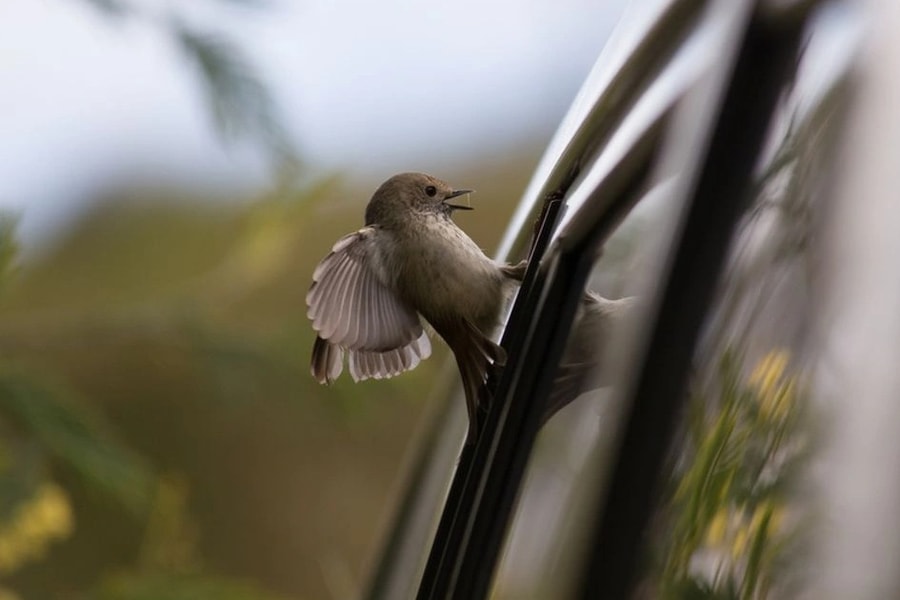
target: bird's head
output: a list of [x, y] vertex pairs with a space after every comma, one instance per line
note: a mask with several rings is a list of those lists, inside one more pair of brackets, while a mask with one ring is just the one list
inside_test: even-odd
[[412, 215], [442, 215], [448, 218], [454, 210], [472, 210], [471, 206], [454, 201], [461, 196], [472, 193], [472, 190], [456, 190], [444, 181], [423, 173], [403, 173], [391, 177], [378, 188], [369, 202], [366, 211], [366, 225], [386, 224], [400, 220]]

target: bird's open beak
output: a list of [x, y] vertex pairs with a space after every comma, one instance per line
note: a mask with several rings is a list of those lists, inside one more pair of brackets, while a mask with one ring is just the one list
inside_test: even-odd
[[448, 202], [448, 200], [464, 195], [471, 194], [475, 190], [463, 189], [461, 190], [455, 190], [449, 193], [445, 198], [443, 202], [446, 206], [452, 209], [457, 210], [473, 210], [473, 206], [457, 204]]

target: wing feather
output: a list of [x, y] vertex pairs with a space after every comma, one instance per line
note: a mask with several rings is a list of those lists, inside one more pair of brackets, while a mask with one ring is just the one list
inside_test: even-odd
[[311, 368], [314, 376], [322, 383], [330, 383], [341, 373], [346, 352], [350, 374], [355, 380], [390, 377], [413, 368], [430, 355], [431, 347], [417, 312], [393, 293], [383, 279], [383, 269], [373, 268], [372, 262], [378, 235], [386, 235], [380, 229], [370, 226], [341, 238], [314, 271], [312, 284], [306, 296], [307, 313], [318, 335]]

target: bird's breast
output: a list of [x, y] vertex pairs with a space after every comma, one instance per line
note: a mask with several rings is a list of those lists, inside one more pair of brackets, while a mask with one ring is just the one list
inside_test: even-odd
[[398, 272], [397, 286], [402, 295], [431, 323], [464, 317], [486, 333], [495, 326], [504, 302], [503, 277], [498, 267], [465, 233], [449, 220], [438, 219], [424, 222], [414, 233], [406, 238], [400, 255], [407, 257]]

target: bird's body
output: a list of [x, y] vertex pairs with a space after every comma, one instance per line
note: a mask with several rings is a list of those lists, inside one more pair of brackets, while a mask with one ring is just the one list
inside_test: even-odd
[[541, 421], [545, 422], [557, 412], [588, 390], [610, 385], [615, 378], [608, 362], [609, 340], [615, 327], [630, 318], [638, 310], [639, 304], [637, 297], [629, 297], [613, 300], [607, 299], [594, 292], [587, 291], [583, 296], [576, 312], [566, 345], [560, 360], [551, 391]]
[[388, 230], [385, 234], [392, 237], [392, 254], [397, 266], [392, 287], [432, 325], [457, 318], [466, 318], [487, 336], [495, 329], [504, 298], [508, 295], [508, 279], [493, 260], [487, 257], [469, 237], [447, 217], [427, 215], [416, 220], [405, 233], [399, 235]]
[[444, 182], [424, 174], [408, 173], [393, 177], [380, 186], [366, 208], [366, 227], [341, 239], [316, 269], [307, 299], [308, 314], [317, 333], [311, 364], [312, 375], [322, 383], [330, 383], [342, 372], [344, 352], [349, 355], [349, 369], [355, 380], [392, 376], [413, 368], [430, 354], [430, 344], [419, 317], [423, 317], [448, 344], [456, 357], [464, 385], [471, 425], [475, 427], [478, 391], [491, 364], [505, 361], [503, 350], [490, 339], [522, 269], [499, 264], [491, 259], [449, 218], [454, 210], [470, 208], [447, 201], [468, 192], [454, 190]]

